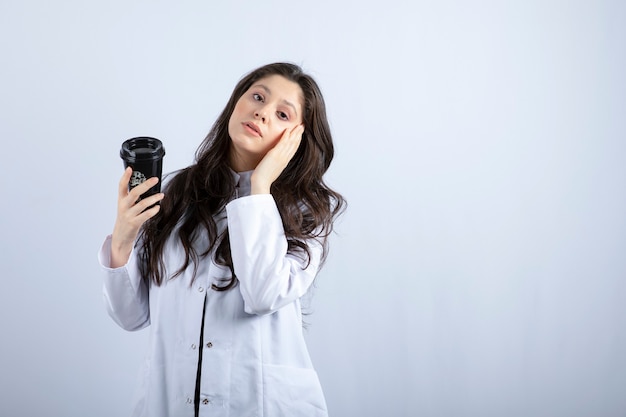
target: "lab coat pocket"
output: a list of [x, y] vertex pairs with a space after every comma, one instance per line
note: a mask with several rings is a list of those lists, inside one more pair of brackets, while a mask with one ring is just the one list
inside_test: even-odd
[[283, 416], [296, 417], [327, 417], [327, 410], [322, 390], [317, 374], [313, 369], [299, 368], [275, 365], [263, 365], [264, 405], [264, 416], [271, 417]]

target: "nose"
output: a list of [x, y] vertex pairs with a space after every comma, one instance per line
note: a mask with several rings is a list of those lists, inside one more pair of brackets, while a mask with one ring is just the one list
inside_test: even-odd
[[265, 122], [267, 118], [265, 108], [259, 108], [261, 109], [257, 109], [254, 114], [255, 118], [260, 119], [261, 119], [262, 122]]

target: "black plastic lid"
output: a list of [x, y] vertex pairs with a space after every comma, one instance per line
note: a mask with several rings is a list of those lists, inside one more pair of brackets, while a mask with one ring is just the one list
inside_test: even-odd
[[120, 157], [129, 162], [134, 162], [137, 160], [154, 160], [162, 158], [165, 154], [165, 150], [161, 141], [158, 139], [151, 137], [134, 137], [123, 142], [120, 152]]

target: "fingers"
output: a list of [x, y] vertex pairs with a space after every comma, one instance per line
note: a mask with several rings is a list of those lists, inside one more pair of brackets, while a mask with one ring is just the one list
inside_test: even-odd
[[153, 177], [136, 186], [130, 191], [128, 189], [128, 184], [133, 171], [129, 166], [125, 171], [119, 182], [118, 197], [118, 203], [126, 207], [131, 207], [139, 200], [141, 196], [157, 184], [160, 180], [156, 177]]
[[304, 125], [301, 124], [294, 127], [294, 128], [285, 130], [281, 139], [273, 149], [282, 154], [284, 158], [286, 158], [288, 162], [295, 154], [301, 142], [303, 136], [304, 130]]
[[136, 217], [137, 222], [141, 224], [145, 223], [148, 220], [156, 215], [160, 210], [160, 205], [154, 205], [154, 206], [144, 210]]
[[128, 196], [131, 198], [134, 198], [133, 202], [136, 202], [142, 195], [148, 191], [158, 183], [159, 179], [157, 177], [153, 177], [148, 179], [142, 183], [138, 185], [128, 192]]
[[298, 146], [300, 142], [301, 142], [304, 131], [304, 125], [300, 124], [300, 125], [295, 126], [289, 133], [287, 140], [290, 145], [297, 144]]
[[300, 145], [304, 129], [304, 125], [298, 125], [291, 129], [286, 129], [277, 144], [271, 149], [267, 153], [259, 163], [255, 169], [251, 179], [251, 194], [266, 194], [270, 192], [271, 185], [281, 174], [295, 155]]
[[161, 201], [164, 197], [164, 193], [157, 193], [142, 199], [141, 196], [155, 186], [160, 180], [156, 177], [149, 178], [129, 191], [128, 186], [129, 181], [132, 174], [132, 168], [128, 167], [124, 172], [119, 184], [118, 213], [118, 219], [123, 224], [127, 224], [133, 229], [139, 228], [144, 222], [158, 213], [160, 206], [150, 207]]
[[139, 185], [128, 191], [128, 186], [132, 173], [132, 168], [127, 168], [121, 178], [119, 185], [119, 192], [117, 216], [112, 235], [112, 247], [116, 247], [118, 256], [120, 251], [126, 254], [123, 258], [127, 260], [127, 256], [132, 248], [132, 244], [136, 239], [141, 226], [148, 220], [156, 215], [160, 210], [160, 205], [156, 205], [164, 198], [164, 193], [158, 193], [147, 197], [140, 200], [140, 196], [158, 183], [158, 178], [151, 178]]
[[130, 178], [132, 174], [132, 169], [131, 167], [127, 167], [124, 172], [124, 173], [121, 178], [119, 184], [118, 194], [120, 199], [124, 198], [128, 193], [128, 185]]
[[[130, 217], [137, 217], [137, 220], [141, 220], [144, 216], [143, 214], [148, 211], [152, 210], [155, 207], [150, 207], [160, 202], [164, 197], [164, 193], [158, 193], [142, 199], [134, 204], [128, 209], [128, 213]], [[143, 223], [147, 218], [140, 222]], [[158, 211], [158, 210], [154, 212], [155, 215]], [[147, 217], [149, 218], [153, 216]]]
[[[156, 215], [160, 210], [160, 206], [155, 204], [164, 198], [164, 193], [159, 193], [145, 198], [138, 202], [134, 203], [130, 206], [121, 203], [118, 207], [118, 213], [113, 234], [117, 242], [121, 242], [124, 244], [129, 245], [134, 242], [141, 227], [145, 222]], [[125, 201], [130, 198], [130, 195], [121, 201]]]

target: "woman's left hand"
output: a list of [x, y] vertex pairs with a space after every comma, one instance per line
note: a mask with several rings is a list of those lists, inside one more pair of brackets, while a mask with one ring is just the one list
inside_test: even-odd
[[276, 180], [286, 167], [297, 151], [301, 142], [305, 126], [301, 124], [291, 129], [286, 129], [277, 144], [271, 149], [267, 153], [257, 166], [254, 171], [251, 177], [251, 194], [269, 194], [271, 185]]

